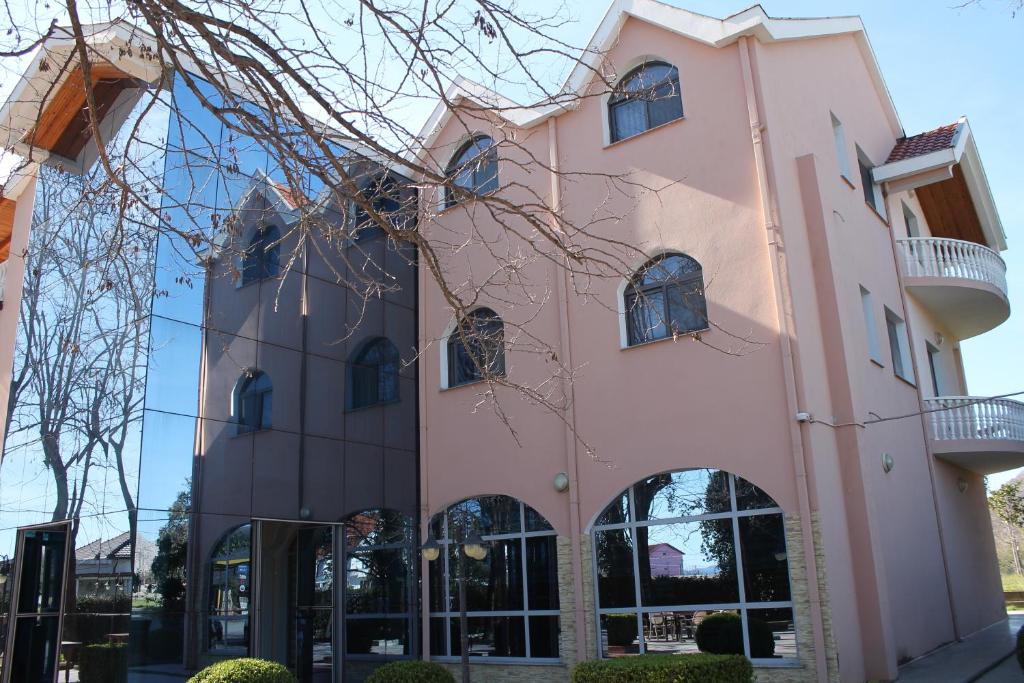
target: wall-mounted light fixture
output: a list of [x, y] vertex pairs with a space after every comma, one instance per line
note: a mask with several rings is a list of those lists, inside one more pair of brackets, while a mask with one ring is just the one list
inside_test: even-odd
[[936, 332], [934, 337], [936, 345], [940, 346], [944, 343], [945, 339], [943, 334], [939, 332]]
[[894, 460], [892, 456], [888, 453], [883, 453], [881, 459], [882, 467], [883, 471], [887, 474], [893, 470], [894, 466]]
[[566, 472], [560, 472], [553, 477], [553, 486], [557, 492], [563, 492], [567, 490], [569, 486], [569, 478]]
[[961, 494], [965, 493], [968, 488], [969, 483], [966, 479], [962, 477], [957, 477], [957, 488]]

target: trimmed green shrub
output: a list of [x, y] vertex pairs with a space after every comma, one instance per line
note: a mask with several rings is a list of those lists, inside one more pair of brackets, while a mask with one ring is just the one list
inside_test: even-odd
[[[694, 638], [699, 649], [703, 652], [717, 654], [744, 654], [741, 615], [729, 612], [721, 612], [706, 616], [697, 627]], [[774, 656], [775, 641], [774, 636], [768, 624], [762, 620], [748, 616], [749, 638], [752, 658], [769, 658]]]
[[189, 679], [188, 683], [297, 683], [292, 673], [284, 666], [278, 663], [254, 658], [239, 658], [219, 662], [207, 667]]
[[1022, 669], [1024, 669], [1024, 625], [1018, 630], [1016, 644], [1016, 654], [1018, 662]]
[[604, 617], [602, 622], [607, 632], [608, 645], [616, 646], [629, 645], [637, 640], [637, 619], [635, 615], [621, 614], [611, 614]]
[[435, 662], [419, 661], [397, 661], [385, 665], [377, 669], [366, 679], [366, 683], [455, 683], [454, 676], [443, 666]]
[[572, 683], [694, 683], [751, 683], [753, 679], [753, 668], [749, 660], [739, 655], [685, 654], [681, 655], [659, 654], [649, 654], [639, 656], [587, 661], [576, 664], [571, 675]]
[[81, 683], [126, 683], [128, 662], [127, 653], [127, 645], [118, 643], [114, 644], [109, 643], [88, 645], [82, 647], [79, 657], [79, 679]]

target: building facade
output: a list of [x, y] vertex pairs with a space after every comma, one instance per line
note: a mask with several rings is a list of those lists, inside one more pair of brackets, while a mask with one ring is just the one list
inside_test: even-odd
[[[427, 159], [458, 160], [470, 144], [489, 177], [476, 188], [525, 202], [539, 196], [591, 240], [635, 245], [637, 260], [609, 277], [570, 276], [541, 257], [520, 268], [533, 290], [483, 285], [478, 296], [490, 328], [504, 328], [503, 357], [491, 366], [506, 382], [479, 383], [480, 374], [452, 372], [462, 342], [451, 309], [426, 279], [421, 286], [422, 501], [429, 514], [476, 505], [483, 540], [532, 531], [527, 527], [492, 529], [488, 508], [518, 500], [553, 536], [542, 579], [530, 575], [538, 560], [527, 545], [525, 572], [507, 551], [489, 556], [491, 608], [469, 606], [478, 622], [471, 645], [477, 680], [563, 680], [575, 660], [650, 652], [695, 652], [693, 629], [714, 612], [730, 612], [742, 625], [735, 648], [753, 658], [760, 680], [893, 680], [903, 663], [1005, 619], [982, 476], [1022, 464], [1021, 403], [968, 398], [958, 342], [991, 329], [1008, 317], [1003, 233], [967, 121], [908, 137], [899, 121], [862, 26], [857, 18], [771, 19], [758, 6], [720, 21], [654, 2], [614, 2], [586, 52], [593, 57], [570, 74], [562, 103], [515, 108], [499, 94], [463, 79], [448, 93], [461, 111], [476, 112], [471, 124], [439, 106], [423, 131]], [[421, 231], [493, 236], [499, 253], [528, 253], [528, 230], [502, 232], [478, 204], [425, 195]], [[425, 651], [451, 662], [459, 651], [453, 616], [432, 582], [423, 593]], [[573, 373], [561, 412], [522, 400], [518, 386], [548, 386], [566, 375], [554, 356]], [[466, 249], [445, 262], [454, 277], [490, 270], [489, 253]], [[557, 597], [559, 645], [536, 651], [537, 626], [545, 637]], [[659, 563], [668, 546], [683, 554], [682, 570], [671, 576]], [[615, 192], [612, 175], [657, 192]], [[491, 399], [501, 404], [501, 421], [472, 408]], [[423, 572], [452, 573], [451, 561], [427, 563]], [[542, 354], [522, 339], [551, 341]], [[509, 598], [522, 582], [527, 600]]]
[[[572, 104], [496, 108], [502, 97], [462, 78], [430, 118], [421, 155], [455, 180], [438, 192], [328, 135], [313, 141], [345, 153], [358, 195], [398, 226], [462, 248], [438, 251], [448, 281], [478, 285], [478, 304], [460, 321], [410, 245], [389, 239], [320, 177], [297, 172], [238, 124], [212, 115], [206, 103], [246, 106], [198, 76], [199, 64], [167, 72], [140, 48], [152, 40], [124, 23], [90, 27], [94, 74], [105, 98], [101, 128], [113, 156], [132, 160], [154, 200], [126, 215], [103, 178], [82, 112], [81, 79], [69, 34], [49, 39], [0, 114], [6, 147], [31, 160], [0, 196], [0, 259], [10, 249], [0, 328], [0, 381], [10, 385], [0, 479], [3, 681], [53, 682], [91, 642], [128, 642], [129, 680], [179, 679], [217, 659], [248, 655], [281, 661], [304, 681], [358, 681], [382, 661], [423, 657], [458, 666], [462, 606], [474, 681], [567, 680], [572, 664], [591, 658], [699, 651], [695, 633], [708, 618], [725, 622], [762, 680], [894, 680], [902, 663], [1006, 619], [982, 477], [1024, 464], [1024, 405], [968, 397], [958, 342], [994, 328], [1009, 316], [1001, 226], [967, 119], [916, 136], [903, 131], [859, 19], [773, 20], [759, 6], [720, 21], [648, 0], [615, 1], [566, 85]], [[501, 269], [493, 254], [531, 254], [530, 230], [512, 231], [473, 197], [484, 193], [553, 210], [552, 225], [587, 226], [587, 240], [629, 247], [615, 272], [581, 280], [545, 257], [523, 260], [516, 280], [475, 278]], [[110, 268], [111, 240], [133, 224], [128, 261]], [[554, 399], [523, 399], [525, 386]]]

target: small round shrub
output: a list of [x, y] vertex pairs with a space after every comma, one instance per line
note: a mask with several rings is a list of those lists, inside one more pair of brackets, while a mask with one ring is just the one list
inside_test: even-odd
[[607, 632], [608, 644], [615, 646], [632, 645], [637, 639], [637, 620], [635, 615], [623, 614], [610, 614], [604, 618], [603, 622]]
[[366, 679], [366, 683], [455, 683], [454, 676], [444, 667], [436, 662], [420, 661], [411, 660], [392, 662], [377, 669]]
[[1024, 625], [1018, 630], [1016, 642], [1016, 654], [1018, 662], [1022, 669], [1024, 669]]
[[189, 679], [188, 683], [297, 683], [296, 679], [286, 667], [278, 663], [254, 658], [240, 658], [218, 662], [204, 669]]
[[[744, 654], [742, 628], [742, 621], [740, 615], [728, 611], [709, 615], [703, 619], [697, 628], [694, 637], [700, 651], [715, 654]], [[767, 623], [759, 619], [748, 617], [749, 638], [752, 658], [769, 658], [774, 656], [774, 636]]]

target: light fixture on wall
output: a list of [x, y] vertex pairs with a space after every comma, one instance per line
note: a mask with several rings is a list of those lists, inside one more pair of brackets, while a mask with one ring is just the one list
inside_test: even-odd
[[554, 476], [553, 481], [554, 489], [558, 492], [563, 492], [567, 490], [569, 486], [569, 478], [566, 472], [560, 472]]
[[965, 493], [968, 488], [969, 483], [966, 479], [962, 477], [957, 477], [957, 488], [961, 494]]
[[943, 334], [939, 332], [936, 332], [934, 337], [936, 345], [940, 346], [944, 343], [945, 339]]
[[312, 513], [310, 507], [302, 506], [299, 511], [299, 517], [303, 520], [307, 520], [311, 518]]
[[894, 460], [892, 456], [888, 453], [883, 453], [881, 458], [882, 466], [883, 471], [887, 474], [893, 470], [894, 466]]
[[431, 536], [421, 548], [422, 555], [426, 560], [431, 562], [436, 560], [439, 557], [441, 548], [436, 539]]

